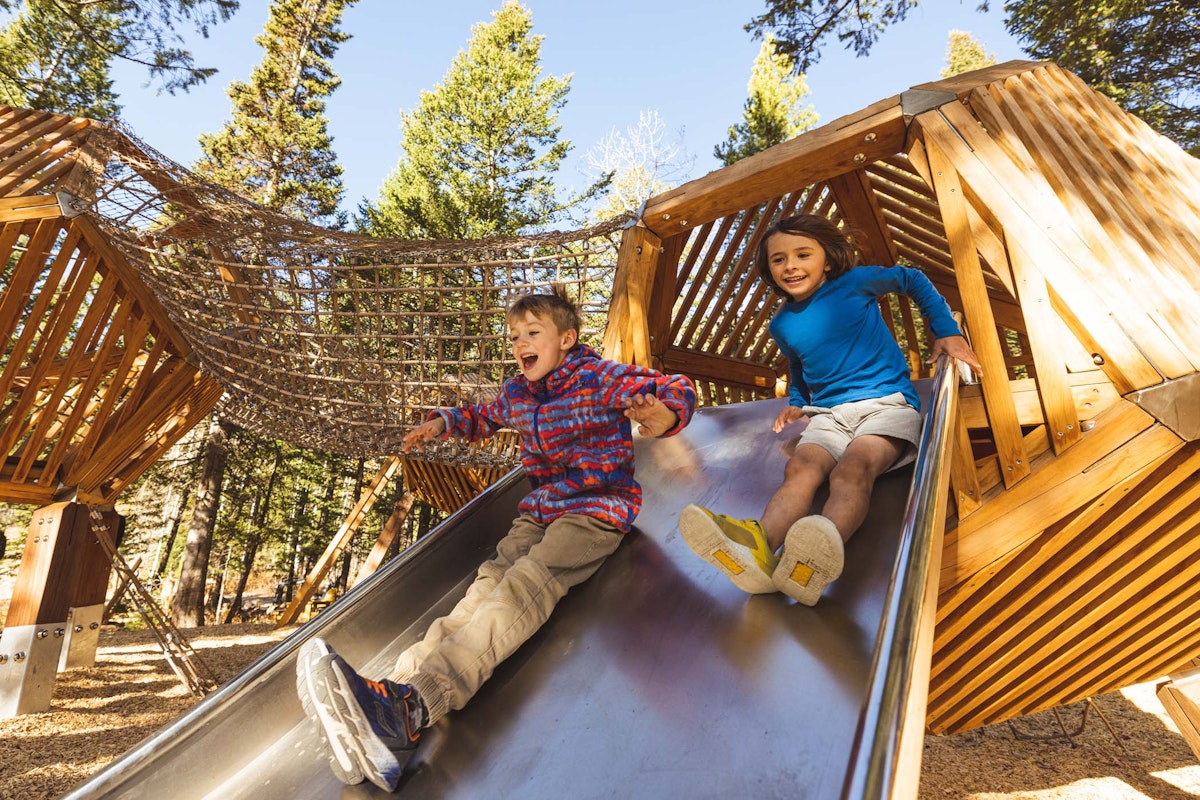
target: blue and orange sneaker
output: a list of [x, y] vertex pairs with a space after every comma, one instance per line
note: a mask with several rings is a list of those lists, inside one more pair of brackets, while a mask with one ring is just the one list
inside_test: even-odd
[[312, 639], [302, 647], [297, 660], [297, 690], [307, 715], [315, 721], [334, 773], [342, 783], [357, 784], [365, 778], [386, 791], [394, 791], [404, 768], [417, 747], [426, 713], [419, 696], [410, 686], [386, 680], [372, 681], [360, 676], [321, 639]]
[[724, 572], [737, 587], [754, 595], [778, 591], [772, 576], [780, 558], [769, 547], [761, 524], [755, 519], [737, 520], [722, 514], [716, 514], [698, 505], [690, 504], [680, 513], [679, 526], [683, 539], [695, 553]]

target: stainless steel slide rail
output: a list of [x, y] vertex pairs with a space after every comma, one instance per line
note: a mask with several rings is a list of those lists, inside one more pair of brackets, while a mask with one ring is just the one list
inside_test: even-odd
[[930, 401], [917, 456], [892, 579], [886, 599], [872, 665], [867, 700], [856, 737], [842, 797], [846, 800], [893, 800], [917, 797], [940, 565], [949, 479], [949, 451], [958, 402], [958, 374], [953, 357], [940, 356], [930, 390]]

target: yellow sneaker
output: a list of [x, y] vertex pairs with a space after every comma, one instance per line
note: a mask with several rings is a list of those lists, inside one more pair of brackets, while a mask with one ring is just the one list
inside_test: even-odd
[[811, 515], [796, 521], [788, 530], [781, 557], [773, 573], [773, 583], [778, 590], [805, 605], [815, 606], [825, 587], [840, 576], [844, 565], [844, 546], [840, 533], [830, 520], [820, 515]]
[[702, 507], [693, 504], [688, 506], [680, 513], [679, 526], [683, 539], [695, 553], [725, 573], [736, 586], [746, 592], [754, 594], [777, 592], [772, 576], [780, 557], [769, 548], [761, 524], [755, 519], [735, 520], [725, 515], [715, 514]]

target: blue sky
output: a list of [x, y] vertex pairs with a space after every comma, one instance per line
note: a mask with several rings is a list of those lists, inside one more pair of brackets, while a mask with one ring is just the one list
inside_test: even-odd
[[[740, 117], [752, 64], [760, 46], [742, 27], [765, 8], [762, 0], [705, 0], [653, 2], [630, 0], [584, 3], [573, 0], [522, 0], [532, 12], [535, 33], [543, 36], [542, 57], [544, 73], [574, 75], [567, 103], [560, 116], [563, 137], [575, 144], [572, 156], [558, 176], [563, 188], [586, 186], [586, 153], [615, 128], [622, 131], [636, 123], [640, 111], [655, 110], [671, 131], [683, 130], [682, 147], [698, 157], [689, 177], [699, 177], [718, 166], [711, 151]], [[333, 67], [344, 83], [329, 100], [327, 112], [335, 150], [345, 170], [343, 207], [353, 211], [362, 197], [372, 198], [400, 155], [399, 112], [415, 108], [420, 92], [440, 83], [455, 55], [469, 42], [472, 24], [488, 20], [503, 0], [449, 0], [415, 3], [405, 0], [361, 0], [346, 12], [342, 28], [353, 37], [339, 48]], [[978, 0], [924, 0], [904, 22], [887, 30], [868, 58], [858, 58], [834, 41], [824, 47], [822, 61], [808, 72], [809, 102], [825, 124], [918, 84], [937, 79], [944, 66], [949, 30], [964, 30], [981, 40], [998, 61], [1026, 58], [1004, 28], [998, 1], [987, 15], [977, 11]], [[253, 40], [267, 20], [268, 0], [243, 0], [235, 19], [216, 27], [209, 39], [188, 40], [199, 64], [220, 69], [206, 86], [173, 96], [144, 87], [146, 73], [126, 66], [115, 70], [125, 123], [148, 145], [188, 167], [199, 157], [198, 135], [218, 131], [231, 114], [225, 88], [231, 80], [246, 80], [263, 53]]]

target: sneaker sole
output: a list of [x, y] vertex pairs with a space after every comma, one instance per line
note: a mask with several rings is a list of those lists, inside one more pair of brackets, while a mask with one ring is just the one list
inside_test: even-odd
[[404, 762], [373, 732], [370, 722], [355, 699], [352, 687], [334, 663], [335, 655], [323, 656], [312, 664], [312, 682], [314, 705], [323, 711], [319, 718], [329, 745], [334, 751], [354, 759], [365, 778], [377, 786], [390, 792], [396, 789], [403, 767], [413, 752], [408, 751]]
[[323, 702], [318, 702], [317, 698], [326, 696], [326, 691], [317, 687], [317, 677], [313, 670], [316, 664], [323, 656], [332, 656], [333, 650], [321, 639], [312, 639], [302, 646], [297, 659], [297, 691], [306, 715], [315, 724], [321, 749], [327, 756], [331, 769], [340, 782], [351, 785], [360, 783], [366, 778], [356, 755], [351, 751], [335, 745], [336, 739], [331, 738], [329, 731], [338, 729], [340, 723], [331, 716]]
[[815, 606], [827, 585], [839, 577], [844, 567], [844, 546], [840, 535], [834, 525], [826, 519], [818, 517], [805, 517], [792, 524], [787, 534], [781, 559], [773, 575], [773, 582], [777, 589], [804, 605]]
[[752, 551], [726, 537], [714, 520], [698, 506], [689, 505], [680, 513], [679, 526], [682, 537], [693, 552], [720, 570], [742, 591], [752, 594], [774, 593], [777, 589], [771, 576], [760, 567], [755, 559]]

